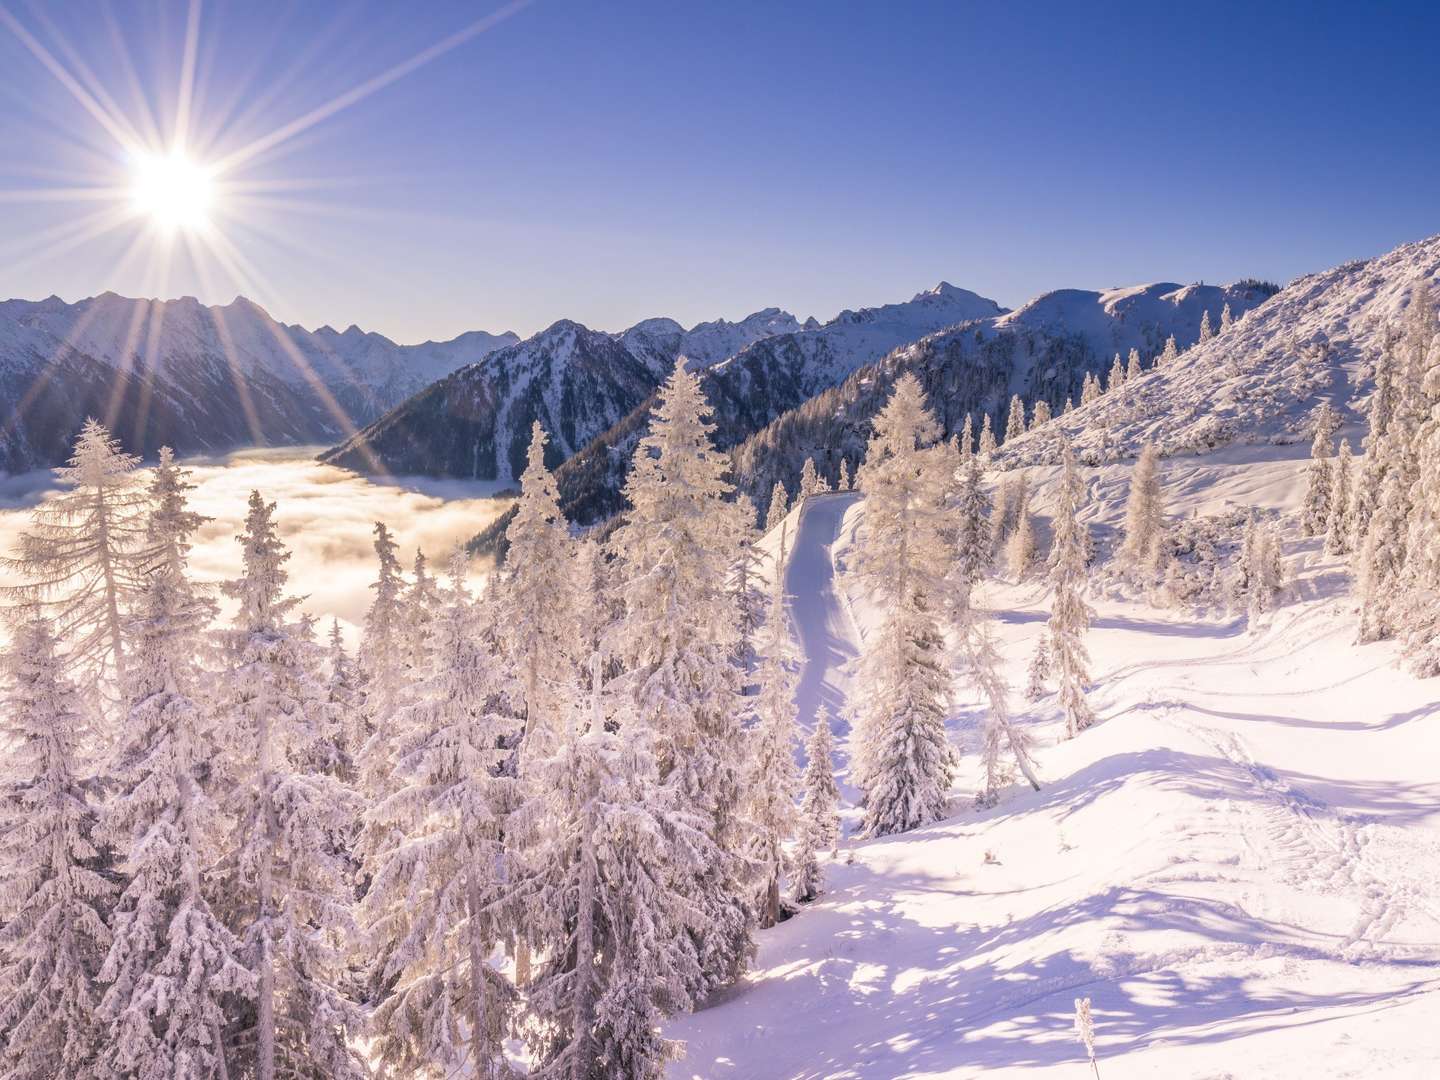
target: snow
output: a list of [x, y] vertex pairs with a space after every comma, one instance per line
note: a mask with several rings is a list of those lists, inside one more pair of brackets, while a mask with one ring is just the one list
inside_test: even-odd
[[[1250, 628], [1244, 616], [1161, 609], [1119, 595], [1091, 597], [1098, 615], [1086, 641], [1093, 655], [1095, 729], [1063, 742], [1053, 696], [1016, 715], [1034, 731], [1044, 790], [1012, 787], [993, 810], [972, 810], [981, 710], [968, 689], [958, 702], [951, 732], [966, 752], [951, 819], [885, 840], [843, 843], [820, 900], [760, 937], [759, 959], [743, 983], [666, 1028], [689, 1046], [672, 1077], [1083, 1077], [1089, 1068], [1073, 1029], [1074, 998], [1092, 997], [1101, 1077], [1430, 1077], [1440, 1054], [1440, 1029], [1434, 1025], [1440, 970], [1440, 788], [1434, 769], [1440, 714], [1434, 683], [1414, 680], [1395, 667], [1393, 644], [1357, 646], [1348, 571], [1315, 540], [1297, 540], [1292, 516], [1285, 537], [1292, 586], [1285, 606]], [[874, 615], [848, 596], [843, 573], [865, 514], [862, 498], [849, 494], [812, 497], [786, 519], [794, 548], [786, 579], [805, 662], [799, 716], [807, 731], [818, 708], [843, 709], [849, 690], [846, 666]], [[1292, 515], [1303, 491], [1304, 447], [1248, 447], [1163, 463], [1162, 476], [1171, 518], [1253, 503]], [[1049, 610], [1044, 585], [990, 584], [978, 599], [993, 619], [1018, 707], [1025, 666]], [[1086, 513], [1103, 553], [1119, 527], [1129, 466], [1082, 469], [1091, 501]], [[1055, 470], [1035, 469], [1035, 507], [1046, 533]]]

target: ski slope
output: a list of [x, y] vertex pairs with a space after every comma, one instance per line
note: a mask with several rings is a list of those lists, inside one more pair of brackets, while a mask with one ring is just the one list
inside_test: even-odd
[[[689, 1044], [674, 1078], [1090, 1077], [1071, 1025], [1075, 997], [1093, 998], [1101, 1077], [1116, 1078], [1433, 1078], [1440, 1071], [1440, 687], [1396, 670], [1390, 644], [1357, 647], [1347, 571], [1289, 529], [1286, 552], [1293, 583], [1287, 606], [1250, 627], [1245, 616], [1163, 609], [1120, 596], [1095, 599], [1091, 698], [1102, 723], [1073, 741], [1062, 742], [1052, 700], [1013, 703], [1037, 734], [1043, 791], [1013, 788], [993, 811], [974, 811], [978, 704], [962, 694], [952, 732], [966, 754], [952, 818], [905, 836], [844, 843], [822, 899], [761, 936], [758, 960], [746, 981], [666, 1029]], [[843, 570], [864, 510], [858, 495], [814, 497], [786, 521], [794, 542], [786, 579], [804, 660], [800, 697], [801, 723], [844, 708], [849, 662], [870, 613], [846, 591]], [[1293, 509], [1304, 463], [1273, 448], [1167, 462], [1172, 516], [1212, 511], [1228, 502]], [[1013, 686], [1019, 686], [1049, 606], [1042, 583], [994, 584], [987, 595]], [[1094, 501], [1086, 514], [1101, 541], [1118, 521], [1128, 465], [1084, 470]], [[1046, 512], [1043, 478], [1035, 502]]]

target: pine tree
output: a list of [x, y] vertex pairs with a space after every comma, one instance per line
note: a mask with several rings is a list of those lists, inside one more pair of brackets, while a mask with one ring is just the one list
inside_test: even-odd
[[1036, 541], [1032, 519], [1030, 514], [1028, 493], [1022, 489], [1018, 506], [1015, 513], [1015, 525], [1006, 543], [1005, 558], [1010, 576], [1017, 582], [1023, 580], [1029, 573], [1036, 558]]
[[359, 1013], [334, 987], [341, 968], [341, 944], [354, 938], [341, 842], [359, 804], [334, 778], [298, 771], [293, 757], [323, 721], [325, 689], [312, 677], [291, 617], [298, 601], [285, 595], [287, 551], [279, 538], [273, 518], [274, 507], [252, 491], [242, 543], [242, 574], [225, 589], [240, 605], [228, 635], [230, 754], [236, 782], [226, 797], [235, 827], [231, 850], [233, 880], [228, 883], [251, 971], [255, 974], [254, 1073], [258, 1080], [288, 1075], [362, 1078], [365, 1069], [346, 1032], [358, 1027]]
[[1199, 333], [1199, 343], [1202, 344], [1212, 339], [1213, 335], [1210, 313], [1207, 308], [1203, 313]]
[[1074, 411], [1075, 407], [1071, 396], [1067, 395], [1063, 409], [1062, 415], [1067, 415]]
[[1123, 385], [1126, 377], [1125, 369], [1118, 351], [1114, 356], [1113, 362], [1108, 374], [1105, 390], [1108, 393], [1113, 393]]
[[858, 581], [881, 613], [881, 624], [866, 638], [860, 661], [862, 689], [856, 702], [858, 746], [854, 759], [855, 778], [865, 797], [865, 832], [872, 836], [909, 830], [940, 819], [945, 813], [957, 756], [944, 728], [951, 688], [939, 615], [946, 591], [943, 581], [950, 562], [940, 506], [947, 479], [925, 450], [939, 437], [939, 428], [928, 409], [919, 382], [907, 373], [897, 381], [890, 400], [874, 421], [872, 437], [858, 478], [867, 508], [854, 570]]
[[971, 413], [967, 411], [964, 420], [959, 439], [960, 460], [966, 464], [975, 453], [975, 437], [973, 427], [973, 418]]
[[1143, 374], [1143, 369], [1140, 354], [1138, 348], [1131, 348], [1128, 355], [1128, 362], [1126, 374], [1126, 381], [1133, 380]]
[[1026, 432], [1025, 407], [1018, 394], [1012, 396], [1008, 407], [1007, 424], [1004, 437], [1005, 444]]
[[841, 458], [840, 469], [837, 490], [842, 491], [849, 491], [853, 489], [853, 481], [849, 469], [848, 461], [844, 458]]
[[66, 642], [66, 664], [75, 668], [84, 685], [95, 686], [111, 675], [122, 681], [125, 672], [124, 623], [127, 608], [143, 588], [144, 570], [153, 557], [145, 540], [150, 495], [137, 468], [140, 459], [125, 453], [103, 425], [91, 418], [84, 424], [67, 465], [54, 471], [61, 491], [32, 509], [30, 528], [20, 536], [18, 553], [0, 564], [23, 583], [4, 591], [26, 609], [39, 603], [47, 613], [58, 639]]
[[1396, 389], [1394, 379], [1395, 361], [1392, 346], [1388, 342], [1376, 362], [1373, 391], [1368, 406], [1368, 430], [1362, 444], [1364, 456], [1355, 484], [1351, 546], [1358, 557], [1380, 501], [1381, 489], [1390, 457], [1391, 441], [1387, 436], [1395, 414]]
[[47, 619], [36, 615], [16, 628], [5, 662], [8, 684], [0, 714], [0, 829], [0, 1032], [0, 1074], [15, 1080], [48, 1080], [60, 1077], [88, 1080], [108, 1075], [98, 1062], [106, 1034], [97, 1020], [97, 977], [111, 938], [106, 916], [115, 887], [98, 871], [99, 853], [92, 837], [96, 816], [81, 776], [78, 750], [83, 734], [83, 708], [75, 688], [64, 675]]
[[1039, 637], [1027, 673], [1026, 699], [1033, 702], [1043, 699], [1048, 692], [1046, 686], [1051, 674], [1048, 633], [1042, 633]]
[[751, 774], [749, 779], [747, 817], [754, 823], [756, 855], [761, 870], [760, 927], [774, 926], [780, 915], [781, 880], [786, 868], [785, 843], [795, 836], [797, 821], [796, 795], [800, 786], [795, 761], [797, 745], [796, 669], [800, 658], [791, 636], [784, 589], [785, 540], [782, 534], [780, 554], [773, 576], [766, 616], [758, 646], [757, 693], [753, 700], [753, 723], [750, 737], [753, 744]]
[[1041, 398], [1035, 402], [1031, 426], [1032, 430], [1035, 427], [1048, 422], [1052, 417], [1052, 411], [1048, 402]]
[[1252, 621], [1262, 614], [1275, 609], [1284, 586], [1283, 550], [1277, 526], [1270, 525], [1257, 527], [1253, 551], [1254, 564], [1249, 599], [1249, 612]]
[[1410, 325], [1407, 341], [1414, 422], [1410, 458], [1416, 465], [1410, 490], [1412, 509], [1407, 526], [1402, 606], [1405, 629], [1404, 651], [1411, 671], [1421, 678], [1440, 674], [1440, 558], [1440, 349], [1437, 345], [1435, 309], [1429, 291], [1428, 276], [1418, 281], [1411, 299]]
[[1117, 553], [1118, 562], [1132, 575], [1153, 580], [1160, 572], [1164, 535], [1164, 506], [1159, 474], [1159, 453], [1153, 442], [1143, 447], [1132, 471], [1123, 530], [1123, 541]]
[[[1050, 576], [1053, 593], [1051, 615], [1048, 626], [1050, 661], [1058, 681], [1058, 700], [1066, 721], [1067, 736], [1072, 737], [1093, 724], [1096, 719], [1084, 695], [1090, 678], [1087, 669], [1089, 658], [1082, 638], [1094, 615], [1083, 596], [1087, 578], [1081, 527], [1077, 517], [1084, 491], [1071, 448], [1067, 441], [1063, 455], [1063, 468], [1055, 516]], [[1132, 500], [1136, 480], [1132, 478]]]
[[1330, 501], [1329, 521], [1327, 526], [1325, 551], [1333, 555], [1349, 554], [1353, 527], [1352, 493], [1351, 489], [1352, 457], [1348, 440], [1342, 440], [1334, 472]]
[[465, 588], [463, 559], [455, 559], [451, 568], [452, 586], [434, 624], [434, 663], [431, 675], [417, 687], [416, 701], [403, 709], [395, 765], [403, 780], [395, 793], [371, 812], [389, 821], [409, 823], [404, 840], [381, 856], [364, 902], [368, 939], [386, 958], [383, 981], [394, 988], [373, 1013], [374, 1052], [382, 1066], [408, 1075], [451, 1074], [468, 1066], [467, 1076], [505, 1076], [503, 1039], [508, 1030], [514, 990], [489, 962], [502, 933], [495, 910], [504, 882], [504, 820], [514, 781], [500, 775], [499, 746], [515, 729], [515, 719], [497, 708], [508, 694], [499, 658], [486, 653], [477, 630], [477, 613]]
[[766, 558], [757, 545], [759, 535], [752, 525], [756, 517], [753, 502], [742, 492], [736, 498], [737, 515], [739, 526], [736, 539], [737, 547], [731, 572], [731, 587], [738, 618], [739, 636], [737, 644], [737, 657], [747, 673], [753, 668], [756, 660], [756, 637], [765, 618], [767, 599], [763, 581], [763, 564]]
[[831, 730], [828, 718], [817, 714], [812, 733], [806, 744], [807, 761], [802, 780], [803, 794], [800, 809], [791, 896], [795, 902], [810, 902], [820, 894], [824, 878], [819, 859], [821, 852], [836, 849], [840, 836], [840, 821], [838, 811], [840, 796], [833, 772]]
[[407, 683], [423, 680], [429, 677], [433, 649], [434, 619], [443, 602], [438, 584], [429, 572], [426, 558], [423, 552], [417, 549], [413, 564], [411, 581], [404, 594], [402, 602], [405, 666]]
[[110, 1027], [104, 1058], [108, 1076], [225, 1076], [229, 1070], [224, 1034], [242, 1000], [253, 996], [255, 982], [238, 939], [212, 904], [220, 892], [212, 871], [225, 854], [223, 839], [230, 823], [217, 798], [232, 779], [212, 707], [214, 693], [197, 659], [206, 648], [204, 636], [215, 611], [214, 603], [188, 580], [186, 564], [190, 536], [202, 519], [186, 510], [187, 482], [166, 455], [154, 481], [157, 497], [148, 530], [157, 554], [144, 593], [127, 626], [133, 661], [127, 669], [125, 714], [107, 770], [111, 794], [102, 818], [104, 838], [117, 854], [125, 885], [112, 916], [113, 939], [100, 976], [107, 986], [98, 1014]]
[[363, 693], [358, 672], [346, 649], [338, 619], [333, 619], [328, 640], [326, 697], [329, 708], [329, 716], [325, 726], [335, 739], [339, 753], [331, 772], [344, 783], [353, 785], [358, 779], [355, 767], [363, 742]]
[[[1033, 741], [1027, 732], [1015, 725], [1009, 709], [1009, 687], [1002, 673], [1002, 663], [987, 626], [973, 609], [965, 626], [957, 627], [957, 636], [969, 678], [986, 700], [987, 707], [982, 746], [983, 784], [975, 802], [982, 807], [996, 805], [1001, 788], [1012, 781], [1016, 768], [1035, 791], [1041, 788], [1033, 763]], [[1008, 749], [1011, 761], [1007, 763], [1003, 753]]]
[[1363, 644], [1392, 636], [1398, 630], [1397, 593], [1405, 565], [1405, 548], [1409, 509], [1409, 500], [1401, 472], [1393, 468], [1383, 479], [1379, 502], [1359, 552], [1358, 581], [1361, 605], [1358, 639]]
[[739, 527], [727, 480], [728, 458], [713, 449], [708, 411], [697, 376], [679, 363], [659, 392], [648, 435], [639, 442], [624, 492], [630, 507], [625, 521], [611, 536], [624, 612], [613, 634], [616, 656], [626, 667], [623, 683], [644, 726], [654, 733], [660, 781], [674, 790], [678, 805], [706, 822], [711, 853], [703, 860], [692, 859], [693, 850], [670, 852], [672, 883], [684, 876], [690, 897], [704, 914], [696, 942], [703, 982], [688, 989], [701, 994], [738, 976], [751, 950], [751, 918], [744, 900], [750, 830], [741, 810], [740, 670], [734, 662], [738, 633], [738, 614], [727, 582]]
[[802, 500], [816, 493], [820, 488], [820, 483], [813, 458], [807, 456], [802, 467], [800, 482], [800, 496]]
[[973, 455], [961, 465], [948, 511], [953, 527], [953, 558], [949, 574], [951, 603], [953, 609], [968, 609], [973, 591], [983, 578], [992, 558], [989, 517], [989, 502], [983, 487], [983, 471], [979, 460]]
[[1173, 363], [1179, 357], [1179, 350], [1177, 345], [1175, 336], [1172, 334], [1167, 337], [1166, 342], [1161, 354], [1156, 363], [1156, 367], [1166, 367]]
[[1099, 398], [1103, 392], [1099, 378], [1093, 373], [1087, 372], [1082, 383], [1081, 406], [1090, 404]]
[[[377, 578], [371, 586], [373, 598], [365, 618], [358, 655], [359, 665], [365, 681], [365, 715], [367, 740], [362, 750], [362, 784], [369, 798], [378, 799], [389, 792], [396, 712], [404, 705], [407, 686], [405, 642], [406, 615], [403, 596], [405, 587], [398, 558], [398, 547], [384, 523], [376, 522], [374, 547], [378, 563]], [[252, 515], [259, 496], [252, 498]]]
[[988, 458], [994, 455], [997, 448], [997, 443], [991, 425], [991, 417], [987, 412], [983, 418], [982, 428], [978, 443], [978, 453], [983, 457]]
[[781, 481], [777, 480], [773, 488], [765, 525], [765, 532], [768, 534], [778, 527], [788, 514], [789, 510], [789, 500], [788, 493]]
[[1327, 401], [1316, 410], [1312, 446], [1312, 461], [1308, 472], [1307, 491], [1302, 511], [1302, 526], [1306, 535], [1318, 535], [1325, 531], [1331, 511], [1332, 499], [1331, 493], [1332, 481], [1330, 458], [1334, 434], [1338, 426], [1338, 419]]

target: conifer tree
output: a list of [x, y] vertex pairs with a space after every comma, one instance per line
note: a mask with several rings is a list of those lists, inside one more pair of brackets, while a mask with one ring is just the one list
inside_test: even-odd
[[1082, 383], [1081, 406], [1090, 404], [1099, 398], [1103, 392], [1099, 378], [1093, 372], [1087, 372]]
[[972, 454], [961, 466], [948, 512], [954, 527], [954, 547], [952, 564], [949, 572], [951, 607], [957, 610], [969, 609], [972, 592], [983, 578], [992, 558], [989, 517], [989, 501], [983, 487], [983, 472], [979, 459]]
[[[976, 801], [982, 807], [996, 805], [1001, 787], [1013, 780], [1013, 770], [1018, 770], [1035, 791], [1041, 788], [1033, 763], [1033, 741], [1027, 732], [1015, 725], [1009, 709], [1009, 687], [1002, 673], [1001, 660], [987, 626], [972, 608], [967, 624], [957, 628], [957, 635], [969, 678], [985, 698], [987, 706], [982, 745], [983, 784]], [[1005, 759], [1005, 750], [1009, 750], [1010, 762]]]
[[1167, 337], [1166, 342], [1161, 354], [1156, 363], [1156, 367], [1164, 367], [1168, 366], [1178, 359], [1179, 351], [1175, 336], [1172, 334]]
[[1164, 533], [1164, 506], [1159, 474], [1159, 455], [1154, 443], [1147, 443], [1143, 448], [1132, 471], [1123, 530], [1123, 541], [1117, 553], [1117, 560], [1130, 574], [1152, 580], [1160, 571]]
[[1359, 552], [1358, 581], [1361, 605], [1358, 639], [1362, 644], [1390, 637], [1397, 631], [1397, 593], [1405, 566], [1405, 547], [1410, 503], [1400, 469], [1392, 469], [1386, 474], [1381, 487], [1380, 499]]
[[1368, 430], [1362, 444], [1364, 456], [1356, 478], [1352, 512], [1352, 529], [1351, 546], [1358, 558], [1380, 500], [1381, 490], [1392, 448], [1388, 433], [1395, 414], [1396, 389], [1394, 379], [1395, 360], [1392, 347], [1388, 342], [1376, 362], [1374, 384], [1368, 407]]
[[1052, 417], [1052, 411], [1048, 401], [1041, 399], [1035, 402], [1031, 427], [1032, 429], [1037, 426], [1048, 422]]
[[1005, 555], [1006, 563], [1010, 576], [1018, 582], [1028, 575], [1036, 558], [1036, 541], [1032, 519], [1029, 510], [1029, 494], [1022, 488], [1019, 497], [1019, 501], [1015, 514], [1015, 525], [1006, 543]]
[[819, 490], [820, 484], [813, 457], [807, 456], [802, 467], [800, 482], [800, 496], [802, 500], [814, 494]]
[[802, 779], [803, 793], [800, 809], [791, 895], [796, 903], [810, 902], [819, 896], [825, 876], [818, 857], [823, 851], [836, 849], [840, 836], [839, 804], [840, 796], [833, 772], [830, 723], [824, 715], [817, 715], [812, 733], [806, 743], [807, 762]]
[[681, 362], [660, 389], [648, 435], [639, 442], [624, 491], [630, 510], [611, 538], [623, 611], [613, 636], [615, 658], [626, 666], [623, 683], [644, 726], [654, 734], [654, 751], [661, 781], [673, 790], [679, 806], [706, 822], [710, 853], [700, 860], [693, 848], [671, 852], [674, 888], [684, 879], [692, 901], [703, 913], [696, 942], [702, 982], [688, 988], [701, 994], [738, 976], [751, 949], [751, 918], [745, 899], [751, 829], [743, 814], [739, 689], [742, 674], [735, 662], [739, 618], [727, 581], [739, 526], [728, 480], [728, 458], [713, 449], [708, 411], [698, 379]]
[[762, 569], [765, 558], [756, 543], [760, 538], [753, 526], [756, 516], [753, 502], [742, 492], [736, 498], [738, 524], [737, 547], [731, 574], [732, 589], [738, 618], [739, 636], [737, 646], [737, 656], [747, 672], [753, 668], [756, 658], [756, 637], [765, 618], [767, 599]]
[[1253, 550], [1253, 569], [1249, 594], [1249, 612], [1252, 621], [1262, 614], [1274, 610], [1284, 586], [1283, 550], [1277, 526], [1273, 525], [1257, 527]]
[[1348, 440], [1342, 440], [1335, 466], [1330, 501], [1329, 520], [1327, 525], [1325, 549], [1328, 554], [1340, 555], [1349, 554], [1353, 527], [1352, 493], [1351, 489], [1352, 457]]
[[782, 482], [777, 480], [773, 488], [765, 525], [765, 533], [769, 533], [779, 526], [789, 512], [789, 499], [788, 494]]
[[1007, 443], [1014, 438], [1024, 434], [1026, 430], [1025, 407], [1018, 394], [1012, 396], [1008, 408], [1007, 423], [1004, 440]]
[[1039, 637], [1027, 673], [1026, 699], [1033, 702], [1041, 700], [1047, 693], [1046, 685], [1051, 673], [1048, 633], [1042, 633]]
[[1126, 377], [1126, 381], [1133, 380], [1143, 374], [1143, 370], [1140, 353], [1138, 349], [1133, 347], [1129, 350]]
[[978, 443], [978, 453], [983, 457], [988, 458], [994, 455], [997, 448], [997, 443], [991, 425], [991, 417], [987, 412], [983, 418], [982, 427]]
[[1334, 434], [1339, 422], [1327, 401], [1316, 410], [1314, 422], [1314, 437], [1311, 450], [1312, 458], [1307, 477], [1307, 490], [1302, 512], [1302, 526], [1306, 535], [1318, 535], [1325, 531], [1332, 508], [1332, 476], [1330, 458]]
[[394, 794], [372, 812], [388, 820], [410, 823], [404, 841], [381, 855], [364, 902], [368, 939], [386, 958], [384, 982], [395, 985], [373, 1014], [374, 1051], [382, 1065], [407, 1075], [427, 1075], [427, 1070], [463, 1070], [476, 1077], [505, 1076], [503, 1039], [508, 1030], [514, 990], [489, 962], [501, 936], [495, 908], [503, 887], [504, 821], [514, 780], [501, 776], [497, 748], [515, 729], [515, 719], [498, 709], [508, 690], [498, 658], [486, 653], [476, 626], [477, 615], [464, 583], [464, 557], [451, 561], [451, 588], [434, 624], [434, 662], [431, 675], [417, 687], [416, 701], [403, 709], [395, 765], [403, 780]]
[[1058, 683], [1058, 700], [1066, 721], [1067, 736], [1072, 737], [1093, 724], [1095, 717], [1085, 697], [1089, 676], [1087, 668], [1089, 657], [1082, 638], [1094, 615], [1083, 595], [1087, 579], [1084, 551], [1078, 514], [1084, 490], [1071, 447], [1067, 441], [1063, 455], [1063, 468], [1055, 516], [1050, 578], [1053, 592], [1051, 615], [1048, 626], [1050, 662]]
[[753, 745], [751, 776], [747, 788], [750, 803], [746, 814], [755, 826], [756, 857], [761, 869], [759, 924], [762, 928], [775, 925], [780, 915], [781, 880], [787, 865], [784, 844], [795, 836], [797, 821], [796, 797], [800, 784], [794, 756], [797, 748], [796, 667], [800, 658], [791, 635], [784, 588], [785, 540], [783, 536], [758, 647], [757, 693], [753, 700], [754, 721], [750, 735]]
[[1126, 378], [1125, 369], [1120, 354], [1115, 352], [1113, 362], [1108, 374], [1105, 390], [1108, 393], [1113, 393], [1124, 384]]
[[143, 588], [144, 571], [152, 557], [145, 539], [150, 497], [138, 469], [139, 459], [125, 452], [100, 422], [89, 418], [78, 435], [68, 464], [54, 471], [62, 491], [38, 504], [30, 513], [30, 527], [20, 536], [18, 554], [0, 562], [21, 584], [4, 591], [26, 609], [40, 604], [59, 639], [66, 643], [66, 663], [91, 687], [112, 675], [120, 682], [125, 674], [124, 621], [128, 607]]
[[335, 774], [346, 784], [354, 784], [357, 779], [355, 764], [363, 743], [363, 693], [358, 672], [345, 646], [338, 619], [332, 619], [327, 655], [327, 699], [331, 712], [326, 726], [337, 738], [341, 756], [336, 763]]
[[48, 621], [37, 614], [16, 627], [5, 661], [7, 684], [0, 715], [0, 841], [0, 1033], [0, 1075], [17, 1080], [48, 1080], [60, 1077], [89, 1080], [109, 1075], [99, 1062], [107, 1036], [97, 1017], [97, 977], [111, 939], [106, 917], [115, 888], [99, 871], [100, 855], [93, 838], [96, 815], [80, 773], [79, 747], [83, 734], [83, 707], [74, 687], [63, 673]]
[[433, 647], [434, 620], [443, 603], [437, 581], [429, 572], [426, 558], [422, 550], [416, 549], [411, 581], [403, 596], [402, 607], [404, 622], [405, 678], [409, 684], [429, 677]]
[[242, 574], [225, 589], [240, 605], [227, 639], [230, 658], [228, 713], [235, 784], [226, 796], [235, 830], [231, 850], [232, 879], [228, 885], [255, 984], [254, 1075], [260, 1080], [289, 1075], [362, 1078], [365, 1070], [349, 1035], [359, 1024], [359, 1012], [335, 989], [341, 966], [341, 944], [354, 938], [341, 840], [358, 810], [358, 802], [332, 777], [305, 773], [296, 768], [295, 756], [323, 721], [325, 691], [306, 663], [292, 616], [298, 601], [285, 595], [289, 554], [278, 536], [273, 517], [274, 508], [253, 491], [242, 536]]
[[[405, 702], [407, 675], [405, 644], [406, 613], [404, 603], [404, 583], [398, 556], [398, 547], [384, 523], [376, 522], [374, 547], [378, 562], [377, 578], [372, 584], [373, 598], [365, 618], [359, 649], [359, 665], [365, 680], [365, 713], [367, 741], [362, 750], [362, 784], [368, 796], [376, 800], [389, 792], [393, 742], [396, 737], [395, 715]], [[255, 511], [256, 497], [252, 497], [252, 515]]]
[[975, 437], [973, 427], [973, 415], [967, 411], [964, 420], [959, 439], [960, 460], [964, 463], [968, 462], [975, 452]]
[[1199, 331], [1199, 343], [1203, 344], [1208, 341], [1213, 337], [1212, 325], [1208, 309], [1202, 313], [1202, 319]]
[[947, 479], [926, 452], [940, 434], [917, 379], [907, 373], [896, 382], [891, 398], [875, 420], [867, 454], [858, 479], [865, 496], [866, 516], [856, 560], [856, 578], [881, 613], [881, 624], [866, 638], [860, 661], [861, 688], [856, 705], [858, 745], [853, 764], [856, 781], [865, 796], [865, 833], [873, 836], [909, 830], [942, 818], [945, 813], [957, 755], [944, 730], [951, 689], [940, 618], [949, 561], [940, 506]]
[[187, 577], [189, 538], [202, 519], [186, 509], [187, 480], [164, 454], [152, 488], [157, 497], [147, 530], [155, 555], [146, 588], [126, 630], [134, 651], [126, 680], [125, 713], [107, 769], [111, 794], [102, 818], [104, 839], [117, 854], [125, 885], [112, 916], [112, 941], [100, 976], [107, 985], [98, 1015], [110, 1026], [103, 1062], [110, 1076], [232, 1076], [224, 1034], [242, 1000], [254, 995], [255, 978], [247, 967], [242, 944], [213, 905], [219, 891], [213, 869], [225, 856], [224, 837], [231, 824], [218, 799], [234, 776], [212, 707], [216, 695], [198, 661], [216, 607]]
[[1232, 312], [1228, 300], [1222, 308], [1220, 323], [1220, 332], [1223, 333], [1231, 327], [1233, 320]]
[[853, 489], [853, 481], [850, 473], [847, 459], [841, 458], [840, 469], [837, 490], [842, 491], [849, 491]]
[[1404, 651], [1411, 671], [1423, 679], [1440, 673], [1440, 574], [1440, 346], [1436, 339], [1436, 320], [1427, 277], [1422, 277], [1413, 290], [1407, 348], [1409, 354], [1411, 407], [1414, 422], [1410, 458], [1414, 462], [1411, 495], [1412, 508], [1407, 527], [1403, 581], [1402, 616], [1405, 627]]
[[1071, 396], [1067, 395], [1063, 409], [1062, 414], [1067, 415], [1072, 412], [1073, 412], [1075, 407]]

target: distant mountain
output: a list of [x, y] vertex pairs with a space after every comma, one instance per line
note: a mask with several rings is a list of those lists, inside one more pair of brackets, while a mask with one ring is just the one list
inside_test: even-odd
[[668, 318], [647, 319], [616, 336], [633, 353], [668, 369], [678, 356], [685, 355], [695, 367], [707, 367], [736, 354], [754, 342], [768, 337], [801, 329], [801, 325], [793, 315], [773, 307], [754, 313], [735, 323], [722, 319], [699, 324], [687, 332], [678, 322]]
[[1003, 447], [997, 463], [1009, 467], [1056, 461], [1063, 436], [1069, 438], [1083, 461], [1096, 463], [1134, 457], [1146, 441], [1154, 441], [1164, 455], [1200, 452], [1232, 444], [1288, 443], [1310, 438], [1308, 418], [1321, 401], [1330, 401], [1347, 423], [1362, 424], [1361, 408], [1373, 385], [1374, 364], [1390, 333], [1399, 333], [1412, 288], [1421, 279], [1435, 286], [1440, 275], [1440, 234], [1368, 260], [1364, 259], [1297, 279], [1223, 334], [1186, 352], [1173, 364], [1126, 383], [1124, 387]]
[[54, 464], [66, 457], [71, 437], [88, 413], [108, 422], [129, 450], [149, 455], [166, 443], [183, 452], [208, 452], [255, 444], [277, 445], [334, 441], [447, 373], [518, 339], [512, 334], [469, 333], [454, 340], [406, 347], [353, 326], [341, 334], [327, 327], [313, 332], [276, 322], [259, 306], [242, 298], [222, 307], [206, 307], [191, 297], [168, 301], [136, 300], [108, 293], [72, 304], [53, 297], [37, 302], [14, 300], [0, 302], [0, 404], [6, 416], [0, 432], [0, 469], [13, 470]]
[[1157, 283], [1102, 291], [1068, 289], [1044, 294], [1014, 311], [947, 329], [896, 350], [877, 363], [858, 370], [840, 386], [820, 393], [776, 419], [733, 450], [736, 481], [763, 507], [777, 478], [795, 492], [804, 458], [813, 456], [822, 475], [835, 479], [842, 457], [853, 470], [863, 457], [872, 419], [887, 399], [893, 382], [901, 373], [912, 372], [920, 379], [947, 436], [960, 430], [970, 414], [977, 436], [985, 415], [990, 414], [997, 439], [1005, 429], [1011, 395], [1019, 394], [1029, 413], [1041, 399], [1059, 413], [1068, 397], [1078, 402], [1085, 374], [1104, 375], [1118, 352], [1124, 359], [1133, 347], [1149, 365], [1172, 334], [1182, 349], [1195, 344], [1206, 312], [1216, 328], [1227, 303], [1236, 320], [1268, 301], [1276, 287], [1252, 283], [1216, 286]]

